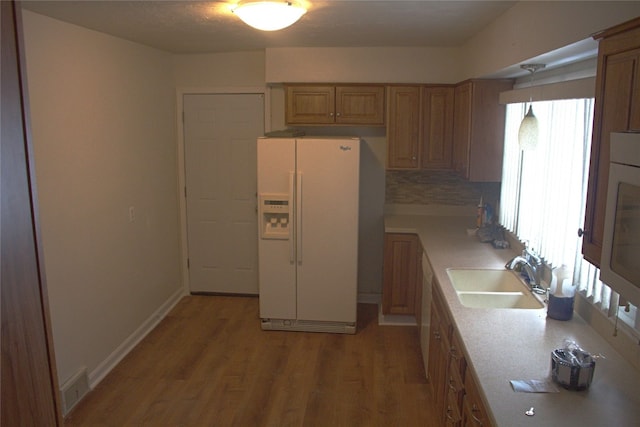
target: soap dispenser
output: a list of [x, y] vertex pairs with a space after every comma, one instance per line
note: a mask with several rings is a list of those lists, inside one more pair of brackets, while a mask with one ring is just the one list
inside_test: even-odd
[[562, 265], [561, 267], [553, 269], [549, 293], [547, 314], [550, 318], [558, 320], [568, 320], [572, 319], [575, 298], [576, 286], [574, 286], [572, 278], [573, 276], [572, 271], [567, 265]]

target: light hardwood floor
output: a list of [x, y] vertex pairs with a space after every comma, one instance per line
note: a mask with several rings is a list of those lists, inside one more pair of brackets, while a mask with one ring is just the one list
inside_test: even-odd
[[358, 304], [358, 332], [354, 335], [268, 331], [260, 330], [257, 297], [186, 296], [170, 313], [66, 418], [66, 426], [118, 426], [133, 425], [168, 426], [435, 426], [429, 388], [424, 375], [416, 327], [377, 325], [377, 305]]

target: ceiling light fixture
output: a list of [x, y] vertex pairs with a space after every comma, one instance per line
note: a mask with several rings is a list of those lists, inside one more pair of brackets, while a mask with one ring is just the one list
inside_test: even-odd
[[[530, 95], [529, 107], [528, 111], [522, 121], [519, 129], [518, 138], [520, 148], [524, 151], [530, 151], [536, 148], [538, 141], [538, 121], [533, 112], [532, 107], [532, 95]], [[545, 67], [545, 64], [522, 64], [521, 68], [531, 72], [530, 94], [533, 84], [533, 75], [536, 71]]]
[[306, 9], [296, 0], [285, 1], [281, 0], [244, 0], [239, 2], [233, 11], [240, 19], [250, 26], [263, 31], [276, 31], [287, 27], [293, 24], [297, 21], [306, 13]]

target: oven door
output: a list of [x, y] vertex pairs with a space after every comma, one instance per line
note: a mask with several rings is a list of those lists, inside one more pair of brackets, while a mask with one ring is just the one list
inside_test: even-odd
[[610, 163], [610, 171], [606, 210], [601, 267], [601, 280], [636, 306], [640, 306], [640, 167], [621, 164]]

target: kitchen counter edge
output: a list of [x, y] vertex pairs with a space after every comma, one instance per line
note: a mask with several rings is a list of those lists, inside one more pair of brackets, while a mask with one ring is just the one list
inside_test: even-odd
[[[462, 268], [503, 269], [506, 262], [518, 253], [510, 249], [495, 249], [489, 244], [479, 242], [476, 236], [467, 232], [475, 229], [475, 216], [392, 215], [386, 214], [385, 219], [385, 233], [417, 233], [434, 273], [434, 286], [438, 286], [443, 296], [455, 327], [463, 342], [470, 366], [478, 381], [481, 394], [496, 426], [531, 426], [634, 425], [640, 415], [640, 373], [618, 353], [577, 314], [569, 321], [559, 321], [546, 318], [546, 308], [529, 310], [511, 309], [482, 309], [463, 307], [459, 301], [447, 274], [447, 268]], [[574, 340], [586, 351], [605, 356], [597, 360], [593, 381], [589, 390], [578, 392], [562, 389], [557, 393], [526, 393], [513, 391], [509, 380], [548, 379], [550, 375], [550, 351], [562, 347], [564, 339]], [[535, 407], [535, 416], [525, 416], [525, 410]]]

